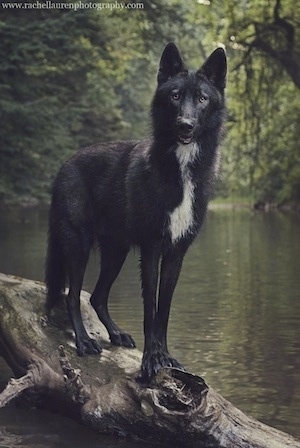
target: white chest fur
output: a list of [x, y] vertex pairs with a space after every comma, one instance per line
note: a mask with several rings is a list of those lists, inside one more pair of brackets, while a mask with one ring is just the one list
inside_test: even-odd
[[183, 198], [181, 203], [169, 214], [170, 220], [169, 229], [173, 245], [181, 238], [188, 233], [193, 225], [194, 219], [193, 211], [194, 193], [194, 188], [190, 168], [190, 163], [193, 162], [199, 151], [199, 147], [194, 143], [187, 145], [179, 145], [176, 151], [176, 156], [179, 163], [183, 186]]

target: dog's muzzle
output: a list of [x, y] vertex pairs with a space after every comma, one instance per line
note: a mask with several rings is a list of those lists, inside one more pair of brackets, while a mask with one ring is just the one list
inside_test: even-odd
[[195, 125], [193, 120], [184, 118], [180, 118], [177, 122], [177, 132], [178, 142], [185, 145], [190, 143], [193, 139], [194, 133], [194, 129]]

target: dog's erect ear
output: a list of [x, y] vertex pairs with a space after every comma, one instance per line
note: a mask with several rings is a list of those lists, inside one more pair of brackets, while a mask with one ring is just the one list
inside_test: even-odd
[[161, 58], [157, 78], [158, 84], [161, 84], [174, 76], [179, 73], [186, 70], [178, 49], [173, 42], [168, 43], [163, 52]]
[[203, 65], [198, 71], [199, 74], [204, 74], [215, 86], [221, 90], [225, 89], [226, 83], [226, 79], [227, 67], [226, 56], [225, 51], [221, 48], [217, 48], [208, 58]]

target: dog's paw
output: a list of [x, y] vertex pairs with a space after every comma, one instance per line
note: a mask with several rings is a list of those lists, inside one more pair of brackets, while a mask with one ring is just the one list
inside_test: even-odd
[[133, 339], [130, 334], [120, 332], [116, 333], [118, 332], [111, 334], [110, 337], [111, 343], [116, 346], [120, 346], [128, 348], [134, 348], [137, 346], [136, 345]]
[[77, 340], [76, 346], [77, 344], [77, 352], [79, 356], [82, 356], [92, 354], [99, 354], [102, 352], [102, 348], [100, 344], [95, 340], [91, 338], [83, 338], [85, 339]]
[[175, 368], [185, 371], [184, 367], [175, 359], [170, 356], [168, 352], [162, 351], [154, 351], [156, 352], [149, 353], [145, 352], [143, 357], [141, 369], [141, 374], [139, 378], [138, 376], [138, 381], [143, 382], [150, 382], [153, 377], [157, 374], [160, 369], [165, 368]]

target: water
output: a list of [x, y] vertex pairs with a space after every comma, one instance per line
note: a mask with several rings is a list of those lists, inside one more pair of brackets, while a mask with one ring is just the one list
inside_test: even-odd
[[[266, 423], [299, 437], [300, 401], [300, 262], [300, 216], [292, 213], [256, 212], [247, 209], [210, 211], [201, 235], [187, 254], [182, 273], [173, 301], [169, 331], [169, 347], [172, 354], [191, 371], [204, 377], [206, 381], [239, 408]], [[141, 445], [116, 441], [99, 436], [67, 419], [38, 411], [11, 408], [0, 410], [0, 446], [57, 447], [98, 447], [141, 448]], [[0, 214], [0, 272], [42, 280], [46, 237], [46, 213], [42, 210], [14, 210]], [[112, 315], [119, 325], [131, 333], [140, 349], [143, 345], [142, 326], [142, 304], [140, 297], [138, 266], [139, 260], [138, 253], [131, 253], [112, 291], [110, 306]], [[98, 272], [98, 256], [92, 255], [83, 287], [92, 292]], [[10, 374], [3, 362], [0, 366], [0, 377], [3, 385]]]

